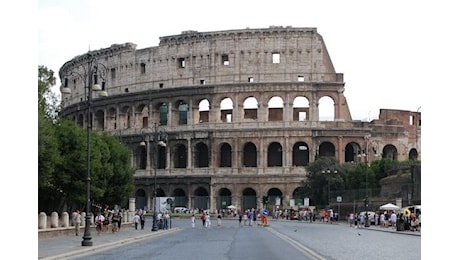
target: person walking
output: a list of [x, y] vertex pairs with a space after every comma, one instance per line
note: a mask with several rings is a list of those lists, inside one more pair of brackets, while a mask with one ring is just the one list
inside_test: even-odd
[[220, 212], [219, 211], [217, 218], [217, 225], [220, 226], [222, 225], [222, 216]]
[[77, 236], [79, 235], [81, 220], [81, 215], [79, 210], [76, 210], [73, 215], [73, 220], [75, 231], [75, 235]]
[[120, 230], [118, 229], [119, 225], [120, 217], [119, 212], [115, 212], [112, 217], [112, 233], [118, 232]]
[[139, 216], [140, 218], [140, 222], [141, 230], [143, 230], [145, 225], [145, 215], [143, 210], [140, 210]]
[[191, 219], [192, 228], [195, 228], [195, 216], [196, 215], [192, 214]]
[[138, 227], [140, 220], [140, 215], [139, 217], [138, 213], [136, 213], [133, 219], [134, 224], [136, 231], [138, 228]]
[[202, 222], [203, 226], [204, 227], [205, 227], [206, 221], [206, 214], [204, 211], [201, 217]]
[[165, 211], [164, 217], [163, 215], [164, 221], [164, 228], [166, 231], [169, 227], [169, 222], [170, 216], [167, 211], [166, 213]]
[[211, 221], [209, 213], [206, 213], [206, 221], [205, 219], [206, 223], [205, 226], [208, 228], [212, 227], [211, 226]]
[[102, 230], [103, 223], [105, 219], [103, 215], [102, 216], [101, 212], [98, 212], [98, 214], [95, 219], [96, 227], [97, 234], [100, 235], [100, 234]]
[[349, 213], [348, 216], [348, 220], [350, 228], [351, 227], [353, 226], [354, 218], [354, 214], [353, 213]]

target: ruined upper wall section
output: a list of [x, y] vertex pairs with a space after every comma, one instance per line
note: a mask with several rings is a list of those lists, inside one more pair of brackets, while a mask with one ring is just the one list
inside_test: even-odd
[[95, 64], [103, 64], [107, 71], [105, 77], [106, 89], [109, 95], [116, 95], [137, 92], [154, 89], [169, 89], [196, 86], [211, 85], [216, 87], [233, 85], [238, 86], [255, 83], [263, 84], [267, 83], [280, 85], [285, 84], [295, 84], [305, 92], [320, 90], [325, 90], [342, 94], [344, 85], [342, 73], [336, 73], [322, 37], [315, 28], [305, 28], [277, 27], [273, 26], [265, 29], [248, 29], [208, 32], [186, 31], [178, 35], [160, 37], [160, 45], [137, 50], [135, 44], [129, 43], [113, 45], [109, 48], [94, 51], [78, 56], [64, 64], [60, 71], [61, 83], [64, 77], [69, 77], [68, 82], [72, 82], [72, 94], [66, 99], [71, 105], [80, 102], [85, 99], [83, 84], [74, 74], [70, 76], [69, 72], [74, 71], [84, 75], [88, 60], [93, 59]]

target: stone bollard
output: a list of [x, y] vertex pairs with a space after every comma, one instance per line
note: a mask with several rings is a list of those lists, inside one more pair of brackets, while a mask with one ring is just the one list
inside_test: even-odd
[[68, 212], [63, 212], [63, 214], [61, 216], [61, 226], [64, 227], [69, 227], [69, 216]]
[[59, 217], [57, 212], [52, 212], [51, 215], [50, 224], [52, 225], [49, 227], [53, 228], [55, 228], [59, 227]]
[[39, 223], [38, 228], [41, 229], [45, 229], [47, 226], [47, 217], [46, 213], [42, 212], [40, 212], [39, 215]]
[[128, 216], [127, 220], [128, 222], [132, 222], [134, 218], [135, 210], [135, 198], [129, 198]]
[[129, 218], [128, 211], [127, 212], [126, 210], [122, 212], [122, 217], [123, 221], [121, 222], [125, 223], [129, 222]]
[[135, 198], [129, 198], [129, 208], [128, 208], [130, 212], [134, 212], [135, 210]]

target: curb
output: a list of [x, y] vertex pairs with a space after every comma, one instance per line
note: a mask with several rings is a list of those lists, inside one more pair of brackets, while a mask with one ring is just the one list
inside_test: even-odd
[[119, 245], [124, 245], [132, 243], [143, 240], [148, 238], [160, 236], [179, 231], [182, 229], [175, 227], [177, 228], [173, 228], [159, 232], [150, 233], [145, 235], [140, 236], [136, 236], [128, 238], [113, 242], [111, 242], [95, 246], [92, 246], [80, 249], [65, 253], [57, 255], [46, 257], [40, 258], [38, 259], [49, 260], [65, 259], [67, 258], [78, 255], [79, 257], [84, 256], [88, 254], [112, 248]]

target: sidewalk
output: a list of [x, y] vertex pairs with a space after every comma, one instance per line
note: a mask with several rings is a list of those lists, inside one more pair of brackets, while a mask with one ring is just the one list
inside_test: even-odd
[[127, 244], [147, 238], [158, 236], [178, 231], [181, 229], [178, 227], [166, 230], [160, 230], [152, 232], [150, 227], [147, 227], [143, 230], [137, 230], [130, 226], [124, 226], [120, 231], [115, 233], [109, 232], [102, 233], [99, 235], [95, 232], [91, 232], [93, 246], [82, 246], [82, 238], [85, 232], [81, 232], [79, 236], [72, 235], [60, 236], [53, 238], [38, 239], [38, 259], [50, 260], [51, 259], [66, 259], [64, 258], [80, 255], [92, 251], [104, 248], [105, 249], [122, 244]]

